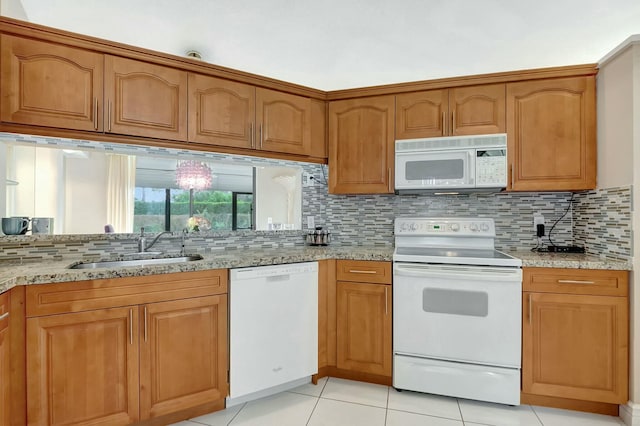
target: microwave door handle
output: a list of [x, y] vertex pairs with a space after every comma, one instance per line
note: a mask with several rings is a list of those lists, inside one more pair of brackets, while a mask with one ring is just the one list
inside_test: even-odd
[[469, 183], [471, 186], [475, 186], [475, 170], [476, 150], [469, 150], [468, 153], [468, 160], [467, 165], [468, 169]]

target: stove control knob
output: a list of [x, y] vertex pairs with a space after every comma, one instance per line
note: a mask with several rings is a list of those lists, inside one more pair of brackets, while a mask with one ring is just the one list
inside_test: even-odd
[[484, 232], [488, 232], [490, 228], [488, 224], [487, 223], [483, 223], [481, 226], [481, 230]]
[[471, 223], [469, 226], [470, 231], [474, 232], [478, 231], [478, 225], [475, 223]]
[[418, 224], [416, 223], [412, 223], [410, 226], [411, 231], [415, 231], [418, 230]]
[[460, 229], [460, 225], [457, 223], [452, 223], [450, 226], [450, 230], [454, 232], [458, 232]]

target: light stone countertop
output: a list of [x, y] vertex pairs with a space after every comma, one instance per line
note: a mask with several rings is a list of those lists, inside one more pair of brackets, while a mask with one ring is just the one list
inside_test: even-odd
[[[298, 246], [283, 248], [240, 250], [223, 250], [209, 254], [203, 254], [203, 259], [198, 261], [151, 265], [77, 270], [67, 269], [75, 260], [37, 261], [20, 264], [10, 263], [0, 264], [0, 294], [17, 285], [27, 285], [149, 275], [215, 269], [224, 269], [292, 263], [330, 259], [369, 260], [378, 261], [391, 261], [393, 257], [393, 247], [352, 246], [339, 246], [317, 247]], [[508, 251], [509, 254], [522, 259], [524, 267], [570, 268], [587, 269], [631, 270], [631, 262], [602, 259], [598, 257], [580, 254], [535, 253], [528, 251]]]

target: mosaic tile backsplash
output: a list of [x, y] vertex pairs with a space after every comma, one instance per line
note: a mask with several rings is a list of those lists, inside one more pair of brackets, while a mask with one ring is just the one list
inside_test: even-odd
[[[541, 213], [545, 216], [547, 236], [542, 240], [546, 246], [550, 243], [548, 234], [552, 227], [551, 238], [556, 245], [576, 244], [585, 246], [589, 254], [599, 255], [614, 259], [628, 259], [631, 255], [631, 187], [624, 187], [582, 192], [574, 194], [568, 193], [518, 193], [474, 194], [457, 196], [333, 195], [328, 193], [326, 184], [327, 166], [242, 156], [160, 148], [16, 135], [0, 134], [1, 140], [64, 146], [120, 152], [135, 155], [146, 154], [201, 158], [254, 165], [298, 166], [314, 177], [317, 185], [303, 188], [303, 224], [307, 223], [307, 216], [314, 216], [316, 224], [332, 231], [333, 244], [393, 246], [393, 221], [396, 216], [482, 216], [495, 218], [497, 231], [496, 248], [506, 250], [522, 250], [536, 246], [533, 225], [533, 213]], [[0, 260], [31, 259], [95, 258], [136, 251], [135, 233], [115, 235], [71, 236], [0, 237]], [[187, 252], [205, 253], [221, 249], [239, 249], [303, 245], [305, 231], [238, 231], [191, 234], [186, 241]], [[168, 237], [160, 240], [156, 246], [159, 251], [175, 251], [180, 237]]]

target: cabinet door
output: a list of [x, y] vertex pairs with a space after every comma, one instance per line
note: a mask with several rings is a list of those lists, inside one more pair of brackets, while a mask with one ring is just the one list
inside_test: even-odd
[[387, 285], [338, 281], [337, 286], [337, 367], [343, 369], [387, 376], [391, 376], [392, 366], [391, 327], [391, 286]]
[[10, 425], [10, 419], [11, 395], [10, 382], [10, 362], [9, 329], [9, 292], [0, 295], [0, 425]]
[[628, 401], [628, 299], [621, 297], [534, 293], [523, 293], [523, 347], [522, 388], [525, 393], [599, 402], [622, 404]]
[[511, 171], [509, 190], [527, 191], [560, 190], [582, 190], [595, 188], [596, 180], [596, 140], [595, 125], [596, 121], [595, 84], [595, 77], [569, 78], [507, 84], [507, 124], [509, 164]]
[[175, 69], [108, 55], [105, 58], [105, 93], [107, 114], [105, 120], [107, 132], [153, 138], [169, 139], [187, 141], [187, 73]]
[[138, 348], [138, 317], [137, 308], [117, 308], [31, 318], [27, 319], [27, 404], [29, 425], [126, 425], [137, 421], [139, 409]]
[[370, 98], [336, 101], [329, 104], [329, 192], [336, 194], [360, 194], [393, 193], [394, 126], [394, 106], [395, 100], [393, 96], [382, 96]]
[[256, 88], [256, 123], [258, 127], [258, 139], [257, 148], [261, 150], [303, 155], [309, 155], [311, 151], [311, 103], [310, 99], [266, 89]]
[[470, 135], [500, 133], [504, 133], [506, 128], [505, 118], [506, 90], [506, 84], [460, 87], [449, 90], [449, 107], [451, 119], [451, 125], [448, 133], [453, 136], [460, 135]]
[[254, 135], [255, 103], [255, 87], [248, 85], [196, 74], [189, 74], [189, 141], [208, 144], [244, 148], [253, 148], [255, 140]]
[[98, 116], [98, 108], [102, 113], [103, 95], [103, 55], [83, 50], [6, 35], [2, 35], [0, 39], [1, 49], [1, 118], [3, 122], [91, 131], [102, 131], [102, 123]]
[[396, 139], [406, 139], [444, 136], [448, 134], [448, 90], [434, 90], [396, 95]]
[[220, 295], [151, 304], [141, 307], [142, 322], [141, 326], [140, 371], [141, 384], [140, 403], [142, 419], [152, 418], [225, 398], [228, 392], [227, 371], [228, 367], [227, 308], [227, 295]]

